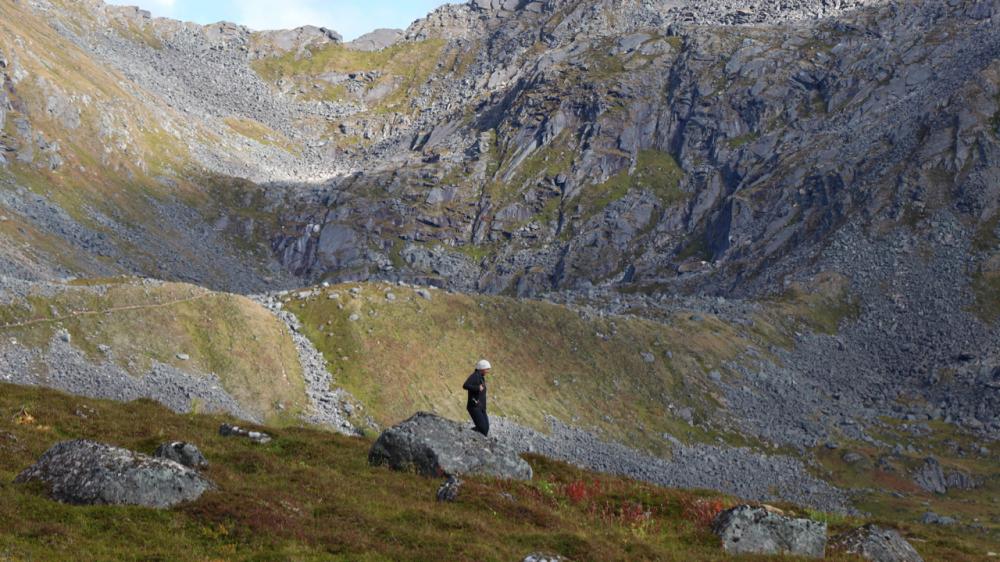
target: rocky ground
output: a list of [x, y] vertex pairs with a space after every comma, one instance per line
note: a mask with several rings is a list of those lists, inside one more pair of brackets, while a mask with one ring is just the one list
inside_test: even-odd
[[[0, 44], [0, 299], [16, 303], [50, 280], [128, 274], [183, 281], [253, 297], [287, 326], [304, 373], [311, 420], [350, 434], [375, 425], [360, 403], [336, 385], [323, 357], [272, 291], [327, 281], [384, 280], [563, 302], [591, 315], [627, 314], [658, 320], [678, 310], [715, 314], [726, 323], [752, 326], [762, 307], [830, 278], [843, 279], [842, 313], [827, 324], [803, 327], [790, 345], [755, 350], [706, 375], [721, 406], [713, 424], [803, 456], [846, 443], [889, 449], [880, 434], [899, 421], [920, 435], [941, 423], [973, 432], [975, 458], [993, 458], [1000, 432], [999, 192], [1000, 46], [996, 6], [981, 0], [939, 2], [686, 0], [478, 1], [442, 7], [404, 31], [384, 30], [346, 45], [328, 28], [259, 33], [229, 23], [205, 26], [155, 19], [142, 11], [89, 0], [34, 0], [13, 5]], [[710, 487], [761, 500], [779, 497], [828, 509], [850, 509], [850, 497], [815, 477], [808, 462], [747, 449], [677, 445], [670, 459], [656, 459], [558, 423], [549, 436], [502, 422], [501, 440], [591, 467], [676, 486]], [[153, 396], [180, 412], [192, 402], [258, 421], [211, 377], [157, 362], [140, 378], [109, 361], [99, 365], [58, 335], [34, 349], [8, 339], [0, 347], [0, 372], [7, 380], [122, 400]], [[408, 52], [433, 63], [424, 69], [405, 57]], [[931, 448], [916, 442], [909, 454], [922, 455]]]

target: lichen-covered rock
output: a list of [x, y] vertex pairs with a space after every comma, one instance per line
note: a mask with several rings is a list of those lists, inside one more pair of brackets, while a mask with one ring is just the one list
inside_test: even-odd
[[867, 560], [875, 562], [923, 562], [922, 556], [896, 531], [870, 524], [837, 536], [831, 540], [831, 548], [845, 553], [858, 555]]
[[90, 441], [78, 440], [60, 443], [52, 447], [33, 465], [17, 476], [15, 483], [39, 481], [47, 485], [52, 498], [65, 503], [87, 505], [136, 505], [159, 508], [166, 508], [184, 502], [195, 500], [212, 487], [212, 483], [191, 469], [171, 460], [151, 457], [124, 449]]
[[804, 519], [796, 519], [773, 513], [762, 507], [740, 505], [720, 514], [713, 523], [713, 530], [722, 540], [722, 546], [725, 551], [735, 554], [789, 554], [808, 557], [824, 558], [827, 539], [825, 523]]
[[471, 430], [464, 425], [429, 413], [420, 412], [403, 422], [382, 433], [370, 450], [369, 461], [372, 465], [386, 465], [397, 470], [411, 470], [426, 476], [459, 475], [487, 475], [510, 479], [531, 480], [532, 468], [512, 450]]
[[194, 444], [183, 442], [173, 442], [160, 445], [154, 454], [154, 457], [168, 459], [193, 469], [202, 469], [207, 468], [209, 464], [207, 460], [198, 448]]

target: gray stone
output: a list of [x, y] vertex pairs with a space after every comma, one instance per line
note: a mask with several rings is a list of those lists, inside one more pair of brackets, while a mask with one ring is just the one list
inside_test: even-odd
[[162, 458], [174, 461], [187, 467], [198, 470], [206, 468], [210, 465], [207, 460], [198, 448], [194, 444], [183, 442], [172, 442], [160, 445], [153, 455], [157, 458]]
[[844, 454], [842, 458], [845, 462], [852, 465], [861, 464], [867, 464], [868, 459], [862, 454], [853, 451], [849, 451]]
[[933, 512], [927, 512], [921, 517], [921, 523], [928, 524], [948, 526], [956, 524], [958, 522], [955, 518], [948, 516], [941, 516]]
[[722, 540], [723, 549], [732, 554], [789, 554], [823, 559], [827, 540], [826, 533], [826, 524], [806, 519], [795, 519], [773, 513], [761, 507], [741, 505], [721, 513], [713, 523], [713, 530]]
[[226, 437], [233, 436], [244, 437], [258, 444], [265, 444], [270, 442], [273, 439], [266, 433], [254, 431], [250, 431], [240, 427], [227, 424], [221, 424], [219, 431], [219, 435]]
[[882, 528], [873, 524], [869, 524], [837, 536], [830, 540], [831, 549], [850, 554], [858, 555], [867, 560], [875, 562], [923, 562], [922, 556], [895, 530]]
[[568, 559], [556, 554], [536, 552], [528, 555], [521, 562], [564, 562]]
[[381, 28], [363, 35], [344, 45], [349, 49], [361, 51], [378, 51], [386, 48], [400, 41], [404, 36], [404, 32], [399, 29], [389, 29]]
[[438, 502], [456, 502], [462, 483], [463, 482], [451, 474], [438, 490], [436, 496]]
[[947, 485], [944, 473], [939, 461], [933, 457], [927, 457], [921, 467], [917, 472], [914, 478], [914, 482], [921, 488], [926, 491], [939, 494], [945, 494], [947, 491]]
[[532, 478], [532, 468], [512, 450], [470, 429], [466, 425], [445, 419], [430, 413], [419, 412], [407, 420], [382, 433], [369, 452], [369, 462], [373, 465], [386, 465], [395, 470], [413, 471], [430, 477], [469, 475], [487, 475], [510, 479], [528, 480]]
[[137, 505], [159, 508], [170, 507], [179, 503], [195, 500], [212, 487], [211, 483], [193, 470], [171, 460], [155, 458], [112, 446], [90, 441], [79, 440], [59, 443], [48, 450], [35, 464], [18, 475], [14, 482], [42, 481], [48, 486], [51, 497], [65, 503], [89, 505]]
[[184, 353], [178, 353], [176, 356], [177, 359], [181, 361], [188, 361], [190, 360], [190, 356], [188, 354]]

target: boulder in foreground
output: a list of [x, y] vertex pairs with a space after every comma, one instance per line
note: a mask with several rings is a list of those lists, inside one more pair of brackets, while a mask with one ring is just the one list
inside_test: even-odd
[[922, 556], [896, 531], [869, 524], [838, 536], [831, 540], [831, 547], [845, 553], [858, 555], [867, 560], [875, 562], [923, 562]]
[[493, 441], [459, 423], [428, 413], [421, 412], [381, 434], [370, 450], [369, 461], [371, 465], [387, 465], [393, 469], [413, 471], [426, 476], [486, 475], [509, 479], [530, 480], [532, 476], [532, 469], [516, 452]]
[[723, 550], [735, 554], [789, 554], [807, 557], [824, 558], [827, 539], [827, 524], [805, 519], [796, 519], [773, 513], [762, 507], [742, 505], [720, 513], [713, 523], [713, 530], [722, 540]]
[[88, 505], [135, 505], [159, 508], [166, 508], [183, 502], [195, 500], [213, 485], [192, 469], [170, 460], [151, 457], [124, 449], [90, 441], [79, 440], [60, 443], [53, 446], [33, 465], [17, 476], [15, 483], [39, 481], [47, 485], [52, 498], [65, 503]]

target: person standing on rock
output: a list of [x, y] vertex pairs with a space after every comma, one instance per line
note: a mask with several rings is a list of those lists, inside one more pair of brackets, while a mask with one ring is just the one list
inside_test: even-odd
[[487, 399], [486, 376], [491, 370], [491, 363], [485, 359], [479, 361], [476, 365], [474, 373], [468, 377], [463, 387], [468, 393], [467, 409], [475, 425], [475, 430], [488, 437], [489, 429], [489, 419], [487, 415]]

